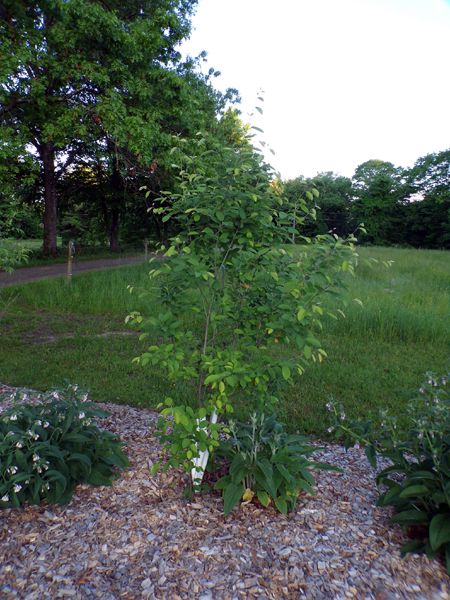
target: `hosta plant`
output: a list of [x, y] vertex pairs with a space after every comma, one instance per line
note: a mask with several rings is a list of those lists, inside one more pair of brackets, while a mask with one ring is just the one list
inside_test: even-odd
[[450, 575], [450, 374], [440, 377], [428, 372], [418, 395], [409, 405], [405, 422], [401, 422], [396, 418], [382, 412], [379, 426], [374, 425], [375, 419], [347, 423], [341, 411], [330, 403], [329, 408], [334, 413], [337, 436], [343, 437], [347, 447], [357, 442], [365, 446], [367, 456], [371, 464], [376, 468], [378, 455], [388, 460], [390, 464], [377, 474], [376, 481], [382, 490], [378, 502], [379, 506], [393, 506], [395, 514], [392, 521], [401, 525], [409, 534], [412, 540], [403, 546], [402, 552], [425, 552], [430, 558], [439, 554], [445, 557], [447, 569]]
[[75, 386], [69, 386], [65, 391], [55, 391], [40, 395], [38, 404], [28, 403], [26, 394], [19, 393], [13, 397], [13, 406], [0, 413], [0, 508], [17, 507], [27, 504], [39, 504], [44, 501], [63, 504], [69, 501], [77, 484], [83, 482], [95, 485], [110, 485], [120, 470], [127, 466], [128, 462], [119, 439], [111, 433], [99, 429], [93, 419], [108, 415], [88, 401], [88, 397]]
[[312, 453], [316, 452], [319, 448], [309, 445], [305, 436], [287, 434], [282, 424], [278, 422], [274, 415], [266, 416], [261, 413], [253, 413], [248, 423], [229, 423], [229, 436], [220, 442], [217, 455], [225, 458], [228, 463], [228, 474], [219, 479], [214, 487], [223, 491], [224, 511], [227, 515], [242, 500], [247, 503], [255, 498], [266, 508], [272, 501], [277, 509], [285, 514], [295, 507], [299, 495], [302, 491], [311, 495], [315, 494], [314, 488], [315, 480], [310, 470], [316, 469], [339, 470], [331, 465], [308, 458]]

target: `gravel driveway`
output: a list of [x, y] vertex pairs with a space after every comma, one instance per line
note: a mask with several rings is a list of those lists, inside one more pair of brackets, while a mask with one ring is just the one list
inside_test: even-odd
[[[7, 273], [0, 270], [0, 287], [7, 287], [20, 284], [47, 278], [66, 276], [67, 272], [67, 263], [57, 263], [48, 265], [32, 267], [23, 267], [16, 270], [11, 273]], [[127, 256], [119, 258], [103, 259], [80, 261], [73, 261], [73, 276], [85, 272], [105, 269], [113, 267], [125, 266], [142, 262], [146, 259], [143, 254], [136, 256]]]

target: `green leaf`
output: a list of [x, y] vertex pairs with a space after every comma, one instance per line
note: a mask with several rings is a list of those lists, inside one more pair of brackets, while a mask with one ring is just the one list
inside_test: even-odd
[[270, 497], [268, 493], [264, 491], [260, 490], [258, 491], [257, 492], [257, 497], [262, 506], [266, 508], [269, 506], [270, 502]]
[[370, 465], [374, 468], [376, 468], [377, 462], [375, 449], [373, 445], [367, 445], [365, 449], [365, 453]]
[[89, 457], [84, 454], [78, 453], [73, 453], [66, 459], [69, 461], [77, 461], [85, 464], [86, 466], [91, 467], [92, 462], [91, 461]]
[[306, 315], [306, 310], [302, 307], [300, 307], [297, 312], [297, 320], [301, 323], [304, 319]]
[[282, 367], [282, 374], [283, 378], [287, 381], [289, 380], [291, 375], [291, 371], [289, 367], [285, 365], [285, 366]]
[[289, 483], [293, 481], [293, 476], [283, 464], [276, 464], [276, 466], [275, 467], [282, 477]]
[[287, 514], [288, 510], [287, 504], [285, 499], [283, 497], [279, 496], [280, 497], [275, 498], [274, 503], [275, 501], [275, 505], [279, 511], [283, 514]]
[[435, 515], [431, 521], [429, 528], [429, 539], [432, 550], [438, 550], [443, 544], [450, 542], [450, 512], [445, 514], [441, 514]]
[[239, 502], [244, 492], [244, 488], [242, 484], [229, 483], [225, 489], [223, 496], [224, 504], [224, 512], [226, 515], [230, 513]]
[[418, 484], [416, 485], [409, 486], [403, 489], [399, 495], [400, 498], [408, 498], [420, 496], [424, 495], [429, 493], [429, 489], [426, 486]]
[[424, 524], [428, 523], [428, 516], [426, 512], [420, 510], [412, 509], [410, 510], [406, 510], [398, 513], [391, 518], [392, 522], [397, 523], [402, 525], [417, 524]]

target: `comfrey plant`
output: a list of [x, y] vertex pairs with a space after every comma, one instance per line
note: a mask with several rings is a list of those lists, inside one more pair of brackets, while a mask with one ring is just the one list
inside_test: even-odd
[[285, 514], [295, 507], [299, 495], [302, 491], [311, 495], [315, 494], [314, 488], [315, 480], [311, 473], [311, 469], [323, 469], [339, 471], [336, 467], [306, 458], [320, 448], [309, 446], [304, 436], [287, 434], [282, 424], [277, 421], [275, 415], [267, 416], [261, 413], [252, 413], [248, 423], [229, 422], [230, 435], [220, 443], [217, 454], [229, 461], [228, 473], [217, 482], [215, 487], [223, 492], [225, 514], [229, 513], [242, 499], [246, 502], [251, 502], [255, 497], [265, 508], [272, 502], [279, 511]]
[[382, 412], [380, 426], [375, 427], [372, 420], [348, 423], [341, 419], [342, 412], [331, 402], [329, 408], [334, 416], [334, 426], [337, 436], [343, 438], [347, 448], [357, 442], [364, 446], [370, 463], [376, 468], [378, 455], [387, 459], [392, 463], [377, 474], [376, 480], [382, 491], [378, 502], [379, 506], [393, 506], [395, 513], [392, 521], [404, 527], [413, 539], [403, 547], [402, 552], [424, 552], [431, 557], [442, 553], [445, 557], [447, 569], [450, 573], [450, 374], [439, 377], [432, 373], [427, 373], [418, 395], [408, 406], [406, 424], [401, 424], [396, 418]]
[[57, 390], [38, 396], [38, 403], [29, 404], [27, 393], [19, 392], [12, 395], [13, 406], [0, 413], [0, 508], [18, 507], [24, 504], [39, 504], [44, 501], [63, 504], [69, 501], [77, 484], [83, 482], [95, 485], [110, 485], [118, 470], [127, 466], [128, 461], [122, 450], [122, 445], [116, 436], [97, 427], [92, 419], [108, 415], [88, 401], [88, 395], [74, 386], [62, 391]]
[[233, 410], [235, 400], [250, 407], [250, 412], [258, 407], [266, 413], [273, 409], [282, 385], [292, 383], [295, 373], [302, 373], [310, 361], [322, 361], [326, 355], [319, 338], [324, 317], [333, 313], [326, 299], [341, 289], [348, 273], [353, 271], [357, 257], [352, 238], [344, 241], [330, 234], [313, 239], [303, 238], [304, 246], [294, 250], [285, 248], [291, 233], [290, 218], [285, 209], [281, 187], [271, 182], [271, 173], [248, 142], [238, 148], [219, 145], [200, 135], [193, 149], [180, 142], [172, 155], [180, 167], [179, 192], [166, 199], [158, 209], [178, 232], [162, 250], [165, 260], [154, 260], [150, 274], [152, 306], [159, 307], [146, 315], [134, 312], [127, 318], [144, 332], [140, 338], [149, 340], [146, 350], [135, 360], [143, 366], [153, 365], [164, 371], [170, 380], [183, 382], [192, 395], [192, 402], [182, 405], [174, 398], [167, 398], [162, 411], [164, 417], [160, 424], [165, 464], [169, 467], [181, 467], [191, 473], [194, 486], [200, 486], [209, 453], [217, 449], [220, 430]]

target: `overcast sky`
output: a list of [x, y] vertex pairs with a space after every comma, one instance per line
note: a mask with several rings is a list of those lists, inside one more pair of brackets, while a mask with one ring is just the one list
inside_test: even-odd
[[357, 165], [371, 158], [387, 160], [399, 166], [410, 166], [419, 156], [450, 147], [450, 1], [443, 0], [201, 0], [193, 21], [194, 31], [185, 48], [192, 56], [204, 49], [208, 52], [208, 64], [223, 73], [215, 82], [218, 88], [236, 87], [241, 92], [243, 119], [249, 121], [248, 115], [257, 103], [258, 90], [264, 90], [264, 116], [251, 117], [252, 123], [264, 128], [264, 138], [275, 152], [270, 161], [283, 177], [310, 176], [327, 169], [350, 177]]

